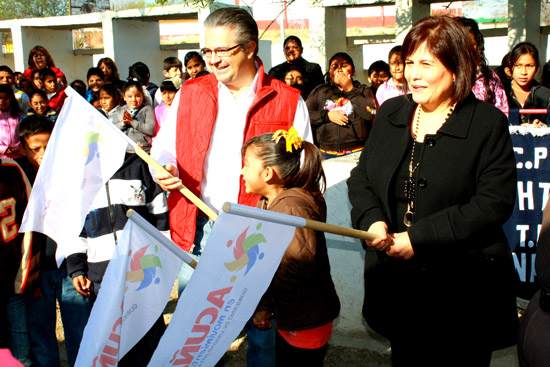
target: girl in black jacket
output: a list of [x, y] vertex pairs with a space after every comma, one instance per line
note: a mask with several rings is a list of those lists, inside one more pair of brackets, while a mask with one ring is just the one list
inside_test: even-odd
[[327, 158], [344, 155], [361, 150], [365, 145], [372, 123], [376, 109], [375, 99], [370, 88], [352, 79], [355, 69], [353, 61], [347, 53], [337, 53], [329, 60], [329, 71], [326, 75], [326, 83], [319, 86], [311, 92], [307, 100], [308, 109], [316, 143]]
[[[529, 109], [546, 109], [550, 107], [550, 89], [544, 87], [537, 82], [534, 78], [540, 66], [538, 51], [536, 47], [532, 44], [527, 42], [522, 42], [515, 46], [511, 52], [510, 63], [510, 69], [512, 72], [512, 78], [511, 87], [508, 91], [508, 100], [510, 109], [518, 109], [522, 108]], [[517, 120], [522, 125], [533, 125], [537, 127], [547, 126], [547, 118], [545, 114], [526, 114], [520, 115], [519, 120], [510, 110], [510, 124], [517, 124]]]

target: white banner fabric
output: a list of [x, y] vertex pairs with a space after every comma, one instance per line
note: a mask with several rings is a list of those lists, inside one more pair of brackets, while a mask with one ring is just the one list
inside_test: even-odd
[[[172, 253], [134, 222], [130, 218], [125, 226], [103, 279], [101, 288], [84, 332], [75, 367], [104, 366], [115, 366], [118, 362], [148, 331], [162, 313], [169, 299], [173, 285], [183, 261]], [[157, 230], [151, 225], [152, 229]]]
[[169, 326], [161, 340], [149, 364], [150, 367], [174, 366], [213, 367], [223, 355], [240, 332], [253, 313], [259, 301], [269, 285], [289, 244], [295, 234], [295, 227], [240, 216], [222, 212], [216, 221], [198, 265], [178, 304]]
[[51, 136], [33, 187], [21, 227], [19, 232], [36, 231], [46, 234], [57, 242], [58, 248], [73, 243], [80, 233], [93, 199], [99, 191], [123, 163], [128, 141], [126, 136], [94, 107], [70, 87], [66, 89], [67, 96]]

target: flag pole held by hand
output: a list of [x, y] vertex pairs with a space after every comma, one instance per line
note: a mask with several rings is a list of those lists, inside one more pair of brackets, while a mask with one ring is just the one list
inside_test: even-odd
[[350, 228], [321, 222], [300, 217], [262, 210], [238, 204], [226, 202], [222, 208], [224, 212], [251, 218], [259, 219], [302, 228], [306, 228], [318, 231], [331, 233], [360, 239], [370, 241], [372, 241], [379, 237], [377, 234]]
[[[219, 215], [217, 213], [182, 184], [178, 189], [178, 191], [195, 205], [205, 214], [211, 219], [215, 221]], [[169, 175], [173, 177], [166, 169], [157, 162], [139, 146], [135, 146], [135, 150], [136, 154], [140, 157], [157, 171]]]

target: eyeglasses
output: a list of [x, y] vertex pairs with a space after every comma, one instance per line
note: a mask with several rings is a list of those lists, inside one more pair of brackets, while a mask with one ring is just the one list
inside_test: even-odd
[[206, 48], [204, 48], [200, 50], [203, 56], [210, 58], [214, 52], [217, 56], [222, 57], [226, 57], [231, 55], [230, 52], [236, 48], [241, 46], [241, 44], [237, 44], [237, 45], [227, 48], [217, 48], [213, 50]]

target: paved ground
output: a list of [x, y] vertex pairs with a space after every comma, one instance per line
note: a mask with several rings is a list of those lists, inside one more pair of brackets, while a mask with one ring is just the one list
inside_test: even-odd
[[[329, 346], [325, 362], [325, 367], [391, 367], [389, 345], [385, 339], [380, 337], [369, 345], [361, 339], [353, 339], [335, 336]], [[246, 367], [246, 353], [247, 343], [246, 336], [243, 332], [231, 346], [224, 357], [225, 367]], [[495, 352], [491, 363], [491, 367], [518, 367], [516, 349], [517, 348], [513, 347], [501, 351]], [[61, 367], [67, 367], [68, 365], [65, 351], [63, 329], [61, 323], [59, 312], [58, 313], [57, 333], [61, 358]], [[169, 322], [177, 304], [177, 294], [176, 287], [174, 287], [170, 300], [166, 308], [164, 315], [166, 323]]]

